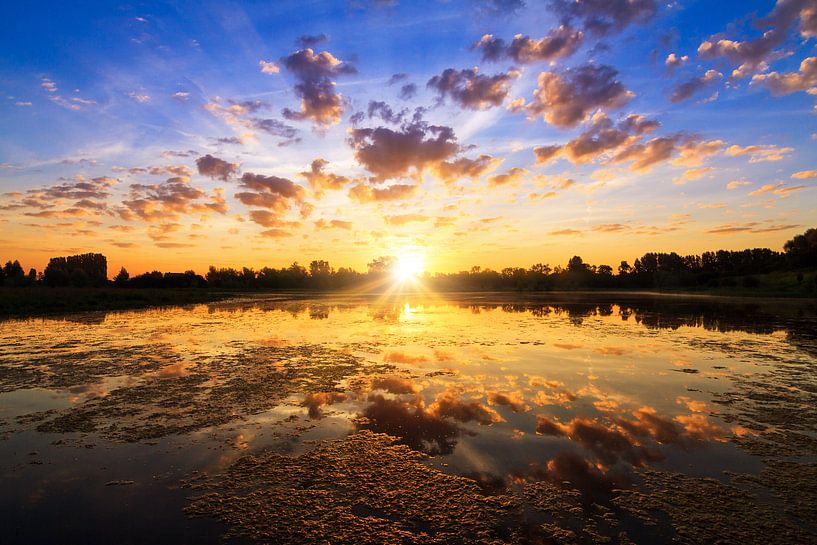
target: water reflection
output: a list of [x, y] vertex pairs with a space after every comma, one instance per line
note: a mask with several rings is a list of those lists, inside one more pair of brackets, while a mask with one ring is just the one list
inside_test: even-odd
[[[337, 438], [365, 430], [395, 437], [400, 444], [434, 458], [427, 462], [448, 473], [469, 476], [491, 491], [543, 481], [579, 491], [585, 503], [612, 501], [614, 491], [639, 485], [638, 473], [647, 468], [722, 479], [723, 471], [758, 471], [760, 462], [740, 446], [741, 440], [771, 428], [756, 411], [751, 422], [739, 416], [735, 388], [760, 373], [802, 369], [801, 383], [781, 387], [810, 391], [817, 352], [817, 306], [809, 302], [732, 301], [629, 296], [550, 295], [546, 300], [521, 300], [512, 295], [477, 295], [449, 299], [415, 298], [381, 301], [350, 297], [247, 299], [189, 308], [115, 313], [57, 319], [2, 322], [0, 328], [0, 467], [4, 481], [23, 463], [18, 453], [33, 450], [54, 458], [65, 454], [59, 449], [133, 444], [127, 455], [154, 459], [143, 449], [175, 442], [198, 461], [195, 470], [226, 467], [240, 455], [272, 447], [296, 454], [309, 451], [312, 441]], [[47, 483], [55, 469], [43, 463], [30, 478]], [[0, 493], [0, 507], [14, 506], [16, 497], [13, 491]], [[128, 477], [137, 482], [154, 477], [141, 473], [137, 463]], [[76, 466], [72, 478], [82, 479], [87, 467]], [[164, 467], [167, 483], [181, 476]]]

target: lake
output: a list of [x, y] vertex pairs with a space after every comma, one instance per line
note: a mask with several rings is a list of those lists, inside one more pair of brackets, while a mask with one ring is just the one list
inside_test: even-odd
[[0, 522], [2, 543], [214, 543], [218, 542], [321, 543], [817, 543], [817, 305], [813, 301], [757, 300], [630, 294], [551, 294], [244, 296], [216, 304], [0, 322]]

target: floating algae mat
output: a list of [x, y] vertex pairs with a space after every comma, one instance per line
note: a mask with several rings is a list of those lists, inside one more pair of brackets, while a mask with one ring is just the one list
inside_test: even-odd
[[5, 543], [440, 543], [817, 543], [817, 307], [814, 303], [599, 294], [527, 296], [482, 294], [456, 297], [251, 297], [183, 308], [69, 315], [44, 319], [0, 322], [0, 542]]

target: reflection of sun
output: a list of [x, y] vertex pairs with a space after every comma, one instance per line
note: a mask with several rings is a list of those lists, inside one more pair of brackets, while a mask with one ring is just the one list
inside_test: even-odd
[[397, 280], [401, 282], [416, 279], [424, 270], [424, 261], [421, 255], [414, 254], [404, 254], [399, 257], [394, 268], [394, 273]]

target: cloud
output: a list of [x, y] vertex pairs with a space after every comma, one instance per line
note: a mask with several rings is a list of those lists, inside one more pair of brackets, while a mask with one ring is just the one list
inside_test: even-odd
[[417, 94], [418, 90], [417, 85], [413, 83], [409, 83], [402, 86], [399, 94], [399, 98], [403, 100], [409, 100]]
[[444, 161], [459, 151], [454, 132], [450, 127], [431, 125], [421, 122], [417, 122], [402, 126], [398, 131], [386, 127], [351, 129], [349, 143], [353, 148], [357, 161], [372, 174], [375, 181], [382, 181], [421, 173], [425, 169]]
[[371, 101], [368, 103], [367, 114], [369, 119], [375, 116], [377, 116], [384, 121], [388, 123], [397, 124], [402, 123], [404, 117], [409, 111], [405, 109], [399, 113], [393, 111], [389, 105], [382, 101]]
[[191, 169], [185, 165], [167, 165], [163, 166], [137, 167], [126, 168], [114, 167], [113, 170], [119, 172], [126, 172], [132, 175], [147, 174], [158, 176], [168, 175], [180, 177], [190, 177], [194, 174]]
[[228, 110], [235, 114], [244, 114], [255, 113], [262, 109], [268, 108], [271, 106], [268, 102], [261, 100], [247, 100], [241, 101], [232, 99], [228, 99], [229, 106]]
[[222, 137], [220, 138], [214, 138], [214, 141], [220, 144], [244, 145], [243, 139], [238, 137]]
[[551, 61], [572, 55], [581, 44], [584, 34], [580, 31], [563, 25], [552, 30], [545, 36], [537, 40], [517, 33], [508, 45], [504, 40], [487, 33], [474, 45], [475, 49], [481, 50], [483, 61], [497, 61], [502, 59], [509, 58], [520, 64], [528, 64], [536, 62]]
[[639, 143], [628, 146], [614, 156], [611, 160], [614, 163], [631, 162], [630, 169], [637, 171], [648, 171], [657, 163], [668, 160], [677, 151], [679, 144], [691, 138], [681, 134], [676, 134], [670, 136], [656, 137], [644, 143]]
[[580, 20], [586, 31], [599, 35], [603, 35], [622, 30], [631, 24], [642, 23], [651, 19], [657, 11], [656, 0], [550, 0], [549, 7], [563, 18]]
[[767, 227], [763, 227], [757, 228], [752, 231], [754, 233], [761, 233], [776, 232], [794, 229], [800, 228], [803, 226], [796, 224], [783, 224], [781, 225], [771, 225]]
[[320, 197], [328, 190], [338, 190], [342, 189], [352, 181], [352, 180], [345, 176], [324, 172], [324, 167], [329, 163], [326, 160], [319, 158], [312, 161], [310, 170], [298, 173], [306, 179], [316, 196]]
[[266, 238], [284, 238], [292, 236], [292, 233], [289, 231], [281, 229], [270, 229], [259, 232], [259, 236]]
[[41, 87], [50, 93], [54, 93], [58, 91], [58, 88], [56, 84], [53, 80], [45, 77], [41, 79]]
[[214, 192], [209, 203], [203, 203], [198, 201], [206, 196], [205, 192], [191, 185], [189, 177], [174, 177], [167, 179], [164, 183], [154, 184], [131, 184], [128, 198], [122, 201], [123, 207], [118, 210], [119, 216], [126, 220], [140, 219], [150, 222], [177, 220], [181, 214], [214, 212], [224, 214], [228, 209], [220, 191]]
[[162, 223], [160, 224], [152, 225], [148, 227], [147, 232], [148, 236], [155, 241], [167, 240], [169, 234], [175, 233], [182, 229], [182, 225], [178, 223]]
[[348, 196], [357, 202], [364, 203], [400, 200], [408, 198], [414, 195], [418, 188], [416, 185], [404, 184], [395, 184], [385, 188], [373, 188], [364, 184], [358, 184], [349, 189]]
[[316, 35], [302, 35], [296, 39], [296, 44], [303, 48], [310, 48], [320, 44], [328, 42], [329, 38], [325, 33], [321, 33]]
[[341, 95], [335, 91], [335, 83], [332, 79], [342, 75], [353, 74], [357, 72], [355, 67], [336, 58], [330, 53], [326, 51], [316, 54], [309, 47], [295, 52], [281, 60], [282, 65], [297, 78], [299, 83], [295, 85], [295, 91], [301, 100], [300, 111], [294, 111], [287, 108], [283, 110], [283, 114], [286, 118], [294, 120], [311, 120], [319, 127], [327, 127], [338, 123], [342, 116], [343, 111]]
[[711, 167], [702, 167], [696, 168], [688, 169], [681, 175], [673, 179], [673, 183], [677, 185], [683, 185], [691, 181], [697, 180], [701, 178], [705, 175], [715, 171], [715, 169]]
[[756, 22], [757, 28], [766, 29], [760, 37], [745, 41], [737, 41], [714, 35], [701, 43], [698, 49], [698, 55], [704, 59], [726, 58], [739, 66], [731, 75], [736, 78], [745, 77], [751, 73], [766, 68], [768, 62], [784, 56], [784, 52], [774, 50], [784, 43], [790, 30], [799, 22], [799, 30], [802, 37], [807, 38], [817, 36], [817, 10], [815, 10], [813, 0], [778, 0], [770, 14]]
[[429, 216], [418, 214], [403, 214], [399, 215], [384, 216], [384, 222], [389, 225], [396, 226], [401, 226], [410, 223], [414, 223], [425, 222], [431, 219]]
[[632, 145], [639, 141], [642, 135], [653, 131], [659, 127], [660, 123], [636, 114], [630, 114], [615, 124], [608, 116], [601, 112], [597, 112], [591, 119], [591, 126], [577, 137], [563, 146], [553, 145], [534, 148], [534, 153], [539, 164], [543, 164], [561, 156], [576, 164], [582, 164], [600, 159], [621, 148]]
[[264, 227], [272, 228], [273, 227], [296, 227], [300, 225], [298, 222], [294, 222], [282, 220], [279, 214], [266, 210], [251, 210], [249, 212], [250, 220]]
[[151, 98], [150, 96], [143, 92], [132, 91], [126, 94], [135, 101], [141, 104], [144, 104], [150, 102]]
[[682, 140], [677, 147], [677, 157], [672, 160], [672, 164], [678, 166], [697, 167], [701, 166], [706, 159], [721, 152], [725, 144], [722, 140], [713, 140], [707, 141], [696, 136], [692, 136]]
[[388, 84], [390, 86], [395, 84], [408, 78], [408, 74], [404, 73], [396, 73], [391, 76], [387, 82], [387, 86]]
[[538, 86], [530, 103], [525, 107], [531, 117], [542, 115], [545, 121], [558, 127], [565, 128], [573, 127], [586, 119], [595, 109], [612, 110], [622, 107], [634, 96], [617, 78], [618, 72], [611, 67], [588, 64], [567, 70], [562, 73], [548, 72], [539, 73]]
[[786, 196], [794, 192], [807, 188], [808, 187], [803, 185], [797, 186], [787, 186], [784, 181], [773, 184], [766, 184], [760, 187], [760, 188], [749, 193], [749, 196], [758, 196], [770, 193], [779, 196]]
[[240, 166], [238, 163], [230, 163], [214, 156], [208, 154], [197, 159], [196, 163], [199, 174], [215, 179], [220, 179], [227, 182], [233, 175], [237, 174]]
[[685, 55], [683, 56], [679, 56], [674, 53], [670, 53], [667, 57], [665, 61], [665, 65], [671, 70], [684, 65], [688, 62], [689, 57]]
[[733, 190], [737, 189], [742, 186], [747, 185], [751, 185], [752, 183], [753, 182], [742, 180], [735, 180], [728, 182], [728, 183], [726, 187], [728, 190]]
[[180, 158], [193, 157], [199, 154], [196, 150], [178, 151], [170, 150], [166, 150], [161, 153], [161, 157], [168, 159]]
[[581, 235], [582, 233], [581, 231], [573, 229], [563, 229], [559, 230], [555, 230], [548, 233], [551, 235], [558, 236], [566, 236]]
[[514, 167], [504, 173], [488, 177], [488, 182], [490, 186], [494, 187], [511, 184], [515, 184], [522, 180], [524, 176], [528, 174], [528, 172], [525, 168]]
[[296, 128], [274, 119], [252, 119], [253, 127], [268, 134], [284, 139], [277, 144], [283, 146], [301, 142], [301, 138], [298, 136], [299, 132]]
[[789, 147], [780, 148], [775, 145], [752, 145], [744, 147], [737, 145], [732, 145], [725, 150], [726, 155], [732, 157], [749, 156], [749, 163], [770, 162], [781, 161], [786, 156], [795, 150]]
[[90, 178], [80, 175], [69, 178], [60, 178], [61, 182], [57, 184], [28, 190], [24, 193], [16, 192], [6, 193], [2, 195], [13, 200], [0, 206], [0, 210], [37, 210], [23, 213], [27, 216], [43, 218], [74, 218], [84, 216], [96, 216], [110, 213], [107, 201], [111, 194], [110, 189], [120, 181], [106, 176]]
[[549, 162], [553, 159], [557, 157], [563, 146], [559, 145], [548, 145], [546, 146], [540, 146], [533, 149], [536, 159], [537, 164], [545, 164]]
[[329, 221], [322, 219], [320, 219], [316, 221], [315, 220], [314, 225], [317, 230], [340, 229], [347, 230], [351, 230], [353, 226], [352, 222], [334, 219]]
[[437, 92], [441, 101], [447, 97], [465, 109], [482, 110], [501, 105], [510, 92], [510, 85], [520, 74], [519, 70], [511, 69], [507, 72], [491, 76], [480, 74], [477, 68], [458, 70], [449, 67], [439, 75], [433, 77], [427, 82], [427, 86]]
[[817, 94], [817, 57], [810, 57], [803, 60], [799, 67], [799, 72], [791, 72], [781, 74], [777, 72], [771, 72], [767, 74], [757, 74], [752, 77], [752, 84], [763, 84], [770, 90], [772, 94], [778, 96], [785, 95], [800, 91], [807, 91], [812, 94]]
[[752, 231], [755, 224], [741, 225], [735, 225], [725, 224], [706, 231], [706, 233], [710, 234], [725, 235], [730, 235], [744, 232], [748, 232]]
[[486, 154], [483, 154], [473, 159], [463, 157], [452, 161], [444, 161], [439, 163], [434, 166], [434, 174], [442, 181], [447, 184], [451, 184], [459, 181], [464, 178], [468, 178], [474, 180], [494, 170], [503, 162], [503, 158], [496, 158]]
[[195, 245], [189, 243], [169, 242], [157, 242], [154, 244], [158, 247], [166, 249], [176, 249], [193, 247]]
[[703, 75], [698, 77], [694, 77], [676, 86], [670, 97], [670, 101], [674, 103], [681, 102], [690, 98], [697, 93], [720, 80], [723, 76], [720, 72], [710, 69]]
[[805, 170], [803, 171], [799, 171], [792, 174], [791, 177], [793, 179], [813, 179], [817, 178], [817, 170]]
[[474, 5], [479, 14], [488, 17], [497, 17], [513, 15], [523, 8], [526, 3], [522, 0], [473, 0]]
[[[630, 227], [626, 225], [618, 223], [614, 223], [610, 224], [599, 224], [592, 227], [592, 230], [598, 232], [605, 232], [605, 233], [626, 231], [630, 229]], [[612, 352], [617, 355], [621, 355], [624, 353]], [[607, 353], [605, 352], [599, 352], [602, 353]]]
[[241, 191], [235, 194], [235, 198], [247, 206], [253, 206], [270, 210], [280, 213], [284, 213], [291, 209], [292, 204], [302, 204], [305, 196], [305, 189], [288, 179], [275, 176], [268, 176], [247, 172], [241, 177], [240, 186], [246, 191]]

